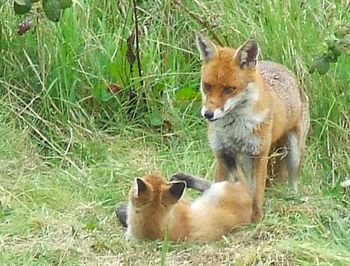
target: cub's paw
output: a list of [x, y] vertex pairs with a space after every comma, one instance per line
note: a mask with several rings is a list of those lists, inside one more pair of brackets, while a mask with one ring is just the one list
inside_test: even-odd
[[194, 177], [190, 175], [183, 173], [177, 173], [175, 174], [170, 177], [170, 181], [182, 181], [186, 183], [187, 187], [191, 187], [192, 183], [193, 183]]
[[203, 192], [209, 189], [210, 188], [212, 183], [210, 181], [200, 178], [192, 176], [187, 174], [181, 173], [175, 173], [170, 179], [170, 181], [182, 181], [186, 183], [187, 188], [189, 188], [194, 189], [198, 191]]
[[127, 227], [127, 205], [126, 203], [122, 203], [122, 204], [118, 206], [115, 210], [116, 217], [124, 227]]

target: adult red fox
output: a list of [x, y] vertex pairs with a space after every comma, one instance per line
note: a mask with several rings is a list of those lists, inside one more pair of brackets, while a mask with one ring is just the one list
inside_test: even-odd
[[305, 142], [309, 126], [308, 98], [299, 87], [297, 80], [291, 72], [284, 66], [268, 61], [257, 62], [259, 51], [257, 41], [249, 40], [236, 50], [226, 47], [218, 47], [212, 42], [201, 34], [197, 34], [197, 43], [203, 62], [201, 73], [201, 88], [203, 103], [201, 114], [209, 121], [209, 140], [217, 160], [215, 174], [216, 181], [228, 180], [230, 176], [236, 176], [229, 173], [230, 164], [236, 164], [231, 160], [224, 159], [228, 150], [236, 153], [237, 164], [243, 166], [246, 177], [250, 177], [250, 186], [253, 196], [253, 221], [261, 220], [263, 214], [262, 209], [264, 201], [264, 195], [268, 161], [273, 152], [282, 148], [286, 148], [287, 154], [280, 162], [274, 171], [277, 176], [282, 174], [282, 170], [286, 168], [289, 178], [289, 183], [292, 189], [297, 190], [297, 177], [304, 151]]
[[[134, 187], [130, 190], [129, 197], [129, 202], [127, 208], [121, 206], [117, 211], [117, 215], [123, 224], [127, 225], [127, 230], [126, 235], [128, 239], [142, 240], [147, 239], [163, 239], [167, 233], [170, 240], [180, 241], [185, 240], [199, 242], [205, 242], [218, 239], [232, 231], [236, 227], [250, 222], [252, 214], [252, 199], [248, 191], [248, 188], [244, 180], [235, 182], [224, 181], [212, 184], [208, 181], [181, 174], [177, 174], [172, 178], [176, 181], [167, 182], [162, 176], [155, 174], [150, 174], [140, 178], [136, 178]], [[191, 187], [195, 183], [205, 191], [203, 195], [191, 203], [182, 199], [186, 187], [186, 183], [182, 181], [187, 181]]]

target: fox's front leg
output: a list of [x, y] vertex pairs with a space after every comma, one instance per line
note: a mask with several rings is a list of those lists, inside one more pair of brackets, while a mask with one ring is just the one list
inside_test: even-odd
[[238, 174], [237, 173], [237, 159], [236, 154], [233, 150], [229, 149], [223, 149], [216, 152], [216, 157], [215, 176], [215, 180], [216, 182], [225, 181], [237, 181]]
[[268, 154], [269, 153], [265, 153], [258, 156], [252, 158], [252, 167], [251, 186], [251, 190], [253, 194], [253, 213], [252, 220], [256, 222], [261, 220], [263, 216], [263, 209], [265, 189], [267, 172]]

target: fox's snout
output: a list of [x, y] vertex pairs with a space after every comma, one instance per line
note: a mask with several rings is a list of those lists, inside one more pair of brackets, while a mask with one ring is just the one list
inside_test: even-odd
[[214, 121], [224, 116], [225, 114], [224, 109], [222, 108], [208, 108], [205, 104], [202, 108], [201, 112], [202, 116], [208, 120], [209, 121]]
[[210, 111], [205, 111], [204, 113], [204, 117], [208, 119], [209, 120], [211, 120], [214, 116], [214, 112]]

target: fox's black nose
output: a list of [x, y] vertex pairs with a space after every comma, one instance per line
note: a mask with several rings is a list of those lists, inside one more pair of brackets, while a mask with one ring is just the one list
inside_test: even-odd
[[205, 111], [204, 115], [206, 119], [207, 118], [209, 120], [210, 120], [214, 117], [214, 113], [210, 111]]

